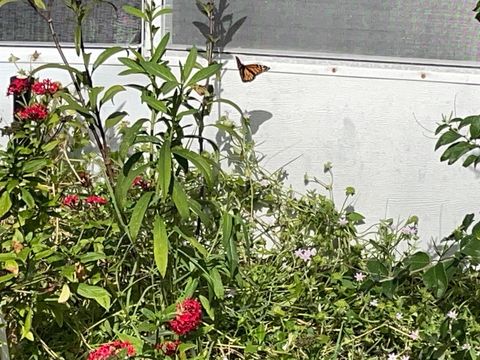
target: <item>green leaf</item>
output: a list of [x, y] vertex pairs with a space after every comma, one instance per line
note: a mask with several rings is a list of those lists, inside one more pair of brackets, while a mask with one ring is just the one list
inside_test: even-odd
[[197, 83], [200, 81], [210, 77], [219, 71], [221, 67], [221, 64], [213, 64], [205, 68], [201, 69], [193, 75], [186, 85], [187, 87]]
[[448, 164], [450, 165], [454, 163], [463, 155], [472, 150], [475, 146], [470, 144], [466, 142], [457, 142], [449, 147], [442, 155], [440, 161], [444, 161], [448, 160]]
[[122, 8], [125, 12], [133, 16], [138, 17], [146, 21], [148, 20], [145, 13], [140, 9], [132, 6], [130, 5], [124, 5]]
[[472, 154], [473, 155], [469, 155], [465, 160], [462, 165], [463, 167], [467, 167], [471, 165], [476, 162], [478, 162], [478, 159], [480, 159], [480, 156]]
[[473, 237], [465, 244], [461, 250], [462, 253], [468, 256], [473, 260], [477, 262], [480, 262], [480, 239]]
[[0, 218], [2, 218], [10, 209], [12, 205], [12, 204], [9, 193], [5, 191], [0, 197]]
[[389, 272], [387, 268], [381, 261], [377, 260], [369, 260], [367, 263], [367, 268], [371, 274], [377, 275], [385, 277], [389, 275]]
[[1, 7], [9, 3], [19, 1], [17, 0], [0, 0], [0, 7]]
[[428, 266], [431, 262], [430, 257], [427, 253], [423, 252], [417, 252], [408, 257], [405, 261], [405, 265], [409, 267], [410, 271], [414, 271], [422, 269]]
[[184, 81], [189, 78], [193, 68], [196, 63], [197, 55], [197, 50], [194, 46], [190, 51], [185, 63], [185, 65], [183, 69], [182, 77], [183, 81]]
[[210, 303], [208, 299], [204, 296], [203, 295], [199, 295], [199, 299], [203, 307], [207, 313], [209, 317], [213, 320], [215, 320], [214, 312], [210, 305]]
[[62, 303], [62, 304], [67, 302], [71, 295], [71, 292], [69, 287], [68, 284], [64, 284], [61, 291], [60, 295], [57, 301], [58, 303]]
[[31, 341], [33, 341], [33, 336], [30, 330], [31, 330], [32, 321], [33, 317], [33, 312], [32, 308], [29, 308], [28, 312], [25, 319], [24, 324], [22, 328], [22, 339], [25, 338], [26, 338]]
[[93, 68], [92, 72], [94, 71], [107, 60], [113, 55], [121, 51], [124, 51], [125, 49], [121, 47], [112, 47], [105, 50], [98, 56], [93, 64]]
[[168, 111], [168, 109], [164, 102], [144, 93], [141, 97], [142, 102], [146, 103], [150, 108], [155, 110], [159, 112], [163, 112], [164, 113]]
[[31, 74], [32, 76], [36, 73], [45, 69], [61, 69], [66, 71], [72, 73], [76, 74], [78, 78], [83, 78], [83, 76], [82, 72], [77, 69], [73, 67], [61, 64], [55, 63], [47, 63], [49, 64], [42, 65], [34, 69]]
[[21, 190], [23, 202], [24, 201], [30, 209], [35, 207], [35, 201], [33, 197], [29, 191], [25, 188], [23, 188]]
[[123, 111], [118, 111], [111, 113], [108, 117], [105, 122], [105, 128], [108, 129], [113, 127], [123, 120], [123, 119], [127, 114], [127, 112]]
[[436, 144], [435, 149], [436, 150], [440, 147], [453, 142], [460, 138], [461, 136], [459, 133], [452, 130], [449, 130], [441, 135]]
[[[123, 58], [119, 58], [119, 61], [133, 71], [133, 72], [130, 73], [141, 73], [141, 74], [145, 73], [145, 71], [143, 67], [138, 63], [136, 61], [126, 57], [121, 57]], [[120, 75], [124, 75], [126, 74], [125, 72], [121, 72]]]
[[472, 139], [476, 139], [480, 138], [480, 116], [474, 116], [474, 117], [471, 122], [470, 127], [470, 132]]
[[209, 226], [211, 223], [210, 217], [204, 212], [201, 206], [198, 202], [191, 198], [188, 199], [190, 209], [196, 214], [205, 225]]
[[181, 217], [185, 220], [189, 218], [190, 217], [190, 213], [188, 203], [188, 199], [183, 187], [178, 181], [174, 180], [172, 197], [175, 205]]
[[161, 197], [163, 201], [165, 201], [169, 192], [170, 185], [172, 174], [172, 166], [171, 155], [170, 142], [167, 138], [160, 149], [157, 167], [158, 173], [157, 192], [157, 196], [161, 189]]
[[208, 186], [213, 186], [213, 180], [214, 180], [213, 176], [212, 167], [208, 160], [202, 156], [192, 151], [183, 148], [177, 147], [172, 148], [173, 153], [186, 159], [194, 164], [197, 169], [201, 172], [204, 177], [206, 182]]
[[43, 145], [42, 146], [42, 150], [46, 152], [49, 152], [56, 148], [57, 146], [60, 142], [59, 140], [55, 140], [53, 141], [52, 141]]
[[447, 289], [448, 283], [446, 272], [443, 264], [444, 263], [440, 262], [428, 269], [423, 275], [423, 280], [425, 284], [429, 289], [433, 291], [435, 296], [438, 298], [442, 297]]
[[233, 235], [233, 217], [229, 213], [225, 212], [222, 216], [222, 240], [223, 244], [230, 267], [231, 274], [233, 275], [237, 267], [238, 263], [238, 257], [237, 250], [235, 242], [235, 239]]
[[43, 0], [34, 0], [34, 3], [37, 8], [42, 10], [46, 10], [46, 6]]
[[152, 62], [157, 63], [159, 62], [165, 52], [167, 46], [170, 38], [170, 33], [166, 33], [163, 37], [162, 39], [155, 49], [152, 59]]
[[136, 240], [140, 229], [143, 222], [144, 217], [149, 205], [151, 199], [153, 195], [153, 192], [145, 192], [137, 202], [133, 210], [131, 218], [128, 226], [129, 226], [130, 235], [132, 240]]
[[151, 75], [160, 77], [166, 81], [174, 82], [178, 82], [176, 78], [168, 67], [164, 65], [155, 63], [153, 62], [143, 62], [142, 65], [145, 70]]
[[126, 90], [123, 86], [119, 85], [113, 85], [108, 89], [106, 90], [104, 95], [100, 102], [100, 106], [101, 106], [114, 97], [118, 93]]
[[29, 173], [33, 173], [37, 172], [47, 165], [49, 160], [45, 159], [34, 159], [26, 162], [23, 166], [23, 171], [28, 174]]
[[210, 278], [211, 278], [215, 295], [218, 299], [223, 299], [224, 297], [224, 286], [222, 282], [222, 279], [220, 274], [216, 268], [213, 268], [210, 272]]
[[97, 100], [98, 96], [104, 89], [105, 88], [100, 86], [98, 87], [92, 87], [88, 89], [89, 103], [91, 106], [97, 104]]
[[206, 248], [192, 236], [189, 236], [182, 232], [181, 229], [176, 226], [175, 225], [174, 230], [176, 232], [183, 238], [190, 242], [190, 244], [205, 258], [209, 257], [208, 256], [208, 252]]
[[153, 240], [154, 250], [154, 257], [155, 263], [162, 277], [165, 277], [167, 270], [168, 264], [169, 242], [165, 224], [162, 218], [157, 215], [154, 222]]
[[110, 296], [109, 292], [102, 288], [97, 286], [88, 285], [84, 283], [80, 283], [77, 290], [77, 294], [85, 298], [91, 299], [95, 300], [98, 304], [107, 310], [109, 310], [110, 306]]
[[153, 17], [153, 19], [157, 18], [159, 16], [168, 14], [172, 13], [172, 9], [171, 8], [163, 7], [164, 8], [159, 8], [155, 10]]

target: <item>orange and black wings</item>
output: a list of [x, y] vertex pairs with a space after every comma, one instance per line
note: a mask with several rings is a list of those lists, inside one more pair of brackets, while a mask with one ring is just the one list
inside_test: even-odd
[[250, 82], [254, 80], [256, 76], [260, 74], [269, 70], [270, 68], [266, 66], [258, 64], [252, 64], [244, 65], [240, 60], [238, 57], [236, 57], [237, 65], [240, 75], [242, 81], [245, 82]]

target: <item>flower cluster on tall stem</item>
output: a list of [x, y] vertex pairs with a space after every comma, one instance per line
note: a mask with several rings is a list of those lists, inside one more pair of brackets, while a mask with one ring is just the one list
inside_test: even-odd
[[176, 305], [176, 317], [169, 322], [170, 328], [178, 335], [184, 335], [198, 328], [200, 324], [202, 315], [201, 305], [198, 300], [189, 298]]
[[91, 352], [88, 357], [88, 360], [106, 360], [121, 359], [116, 355], [122, 354], [122, 350], [128, 357], [137, 355], [135, 349], [131, 343], [127, 341], [115, 340], [115, 341], [101, 345], [99, 348]]

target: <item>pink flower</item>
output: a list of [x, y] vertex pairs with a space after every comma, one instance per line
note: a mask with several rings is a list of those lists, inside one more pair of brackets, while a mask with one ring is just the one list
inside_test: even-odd
[[363, 282], [366, 277], [362, 272], [358, 272], [354, 274], [354, 277], [357, 282]]
[[99, 348], [91, 352], [88, 357], [88, 360], [110, 360], [112, 356], [115, 356], [121, 353], [125, 348], [127, 356], [135, 356], [136, 352], [134, 348], [130, 342], [126, 341], [115, 340], [115, 341], [101, 345]]
[[177, 351], [178, 347], [181, 343], [181, 341], [180, 340], [177, 340], [173, 341], [166, 341], [160, 344], [156, 344], [156, 349], [162, 351], [165, 355], [170, 356], [174, 355]]
[[30, 89], [30, 79], [28, 78], [21, 78], [15, 77], [13, 78], [12, 78], [9, 86], [7, 92], [7, 96], [11, 95], [15, 95], [18, 96], [24, 93]]
[[95, 195], [89, 195], [85, 200], [85, 202], [91, 205], [100, 204], [98, 205], [103, 205], [107, 204], [108, 200], [105, 198], [101, 196]]
[[70, 194], [65, 196], [62, 202], [62, 204], [68, 207], [72, 208], [76, 207], [79, 203], [80, 200], [78, 195], [74, 194]]
[[202, 314], [201, 305], [198, 300], [194, 299], [186, 299], [180, 303], [176, 307], [177, 312], [175, 318], [169, 322], [170, 327], [176, 334], [180, 335], [184, 335], [196, 329], [200, 325]]
[[310, 261], [312, 257], [316, 255], [317, 254], [317, 250], [314, 248], [306, 248], [304, 249], [299, 249], [295, 251], [295, 255], [306, 262]]
[[20, 110], [16, 113], [19, 118], [23, 120], [34, 120], [32, 121], [44, 120], [47, 118], [48, 114], [48, 110], [46, 106], [42, 104], [35, 103]]
[[33, 84], [31, 88], [34, 93], [38, 95], [43, 95], [48, 94], [52, 95], [58, 91], [60, 87], [60, 83], [56, 82], [53, 82], [49, 79], [45, 79], [42, 81], [37, 81]]

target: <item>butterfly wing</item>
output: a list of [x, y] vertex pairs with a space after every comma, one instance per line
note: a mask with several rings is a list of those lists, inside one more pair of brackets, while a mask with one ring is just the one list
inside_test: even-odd
[[252, 64], [244, 65], [240, 60], [238, 57], [236, 57], [237, 65], [240, 75], [242, 81], [245, 82], [249, 82], [253, 81], [256, 77], [258, 75], [269, 70], [270, 68], [266, 66], [258, 64]]

